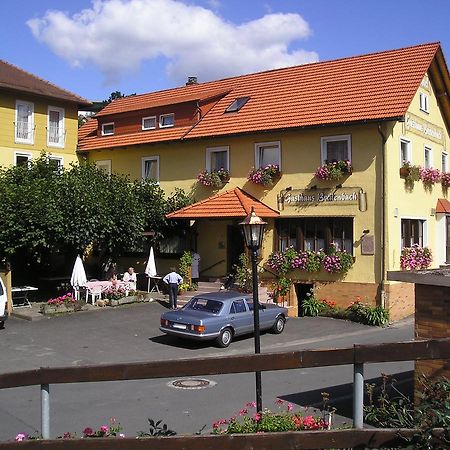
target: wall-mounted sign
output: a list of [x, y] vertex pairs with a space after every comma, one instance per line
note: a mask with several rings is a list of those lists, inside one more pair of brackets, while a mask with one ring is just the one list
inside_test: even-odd
[[422, 80], [420, 85], [421, 87], [429, 92], [431, 92], [431, 89], [429, 79], [427, 73]]
[[283, 192], [284, 205], [287, 206], [326, 205], [354, 205], [358, 204], [359, 194], [362, 188], [358, 187], [342, 187], [344, 188], [322, 189], [305, 189], [303, 190], [299, 189]]
[[414, 133], [438, 143], [443, 144], [444, 142], [444, 132], [442, 128], [431, 123], [413, 114], [408, 113], [405, 118], [405, 122], [406, 130]]

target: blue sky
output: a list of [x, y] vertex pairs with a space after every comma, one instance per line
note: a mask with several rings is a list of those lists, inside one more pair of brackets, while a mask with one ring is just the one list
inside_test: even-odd
[[183, 85], [189, 75], [197, 75], [200, 82], [235, 75], [314, 61], [321, 61], [430, 42], [441, 42], [447, 62], [450, 66], [450, 0], [442, 0], [229, 0], [1, 0], [0, 9], [2, 17], [0, 58], [18, 66], [90, 100], [104, 100], [113, 91], [118, 90], [125, 94], [148, 92]]

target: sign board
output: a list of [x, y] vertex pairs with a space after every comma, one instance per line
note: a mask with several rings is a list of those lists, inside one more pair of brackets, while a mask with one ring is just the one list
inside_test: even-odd
[[429, 122], [413, 114], [407, 113], [405, 119], [405, 124], [406, 130], [443, 145], [444, 143], [444, 130], [440, 127]]
[[283, 193], [284, 205], [287, 206], [326, 205], [358, 205], [359, 192], [361, 191], [361, 187], [342, 187], [344, 188], [320, 189], [297, 189], [285, 192]]

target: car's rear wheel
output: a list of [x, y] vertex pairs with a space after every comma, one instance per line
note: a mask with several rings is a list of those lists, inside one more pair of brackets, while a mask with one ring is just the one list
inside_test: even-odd
[[278, 316], [271, 330], [274, 334], [279, 334], [283, 332], [285, 325], [285, 318], [281, 316]]
[[231, 342], [233, 337], [233, 333], [231, 329], [230, 328], [226, 328], [221, 331], [221, 332], [219, 336], [217, 337], [216, 342], [219, 347], [224, 348], [228, 347], [229, 346]]

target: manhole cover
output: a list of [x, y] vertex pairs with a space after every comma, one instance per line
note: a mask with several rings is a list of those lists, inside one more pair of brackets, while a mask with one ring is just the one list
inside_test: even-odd
[[198, 378], [188, 378], [184, 379], [179, 379], [172, 381], [170, 381], [167, 385], [170, 387], [181, 389], [202, 389], [213, 386], [217, 383], [210, 380]]

